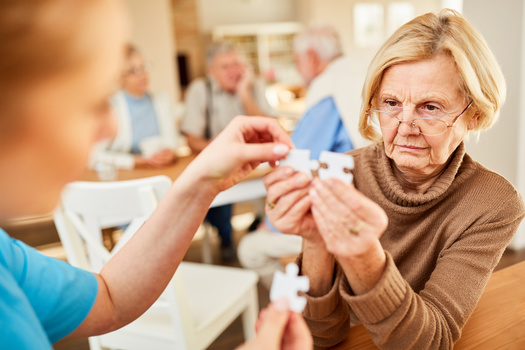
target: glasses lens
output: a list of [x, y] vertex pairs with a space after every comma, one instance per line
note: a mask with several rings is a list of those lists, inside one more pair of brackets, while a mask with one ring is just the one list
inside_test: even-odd
[[394, 116], [386, 112], [375, 110], [371, 110], [370, 113], [370, 117], [373, 123], [382, 128], [389, 129], [393, 129], [399, 126], [399, 120]]
[[443, 133], [447, 130], [447, 124], [443, 121], [437, 119], [431, 118], [422, 118], [420, 119], [415, 119], [414, 122], [415, 126], [419, 129], [421, 134], [430, 136], [434, 136], [439, 135]]

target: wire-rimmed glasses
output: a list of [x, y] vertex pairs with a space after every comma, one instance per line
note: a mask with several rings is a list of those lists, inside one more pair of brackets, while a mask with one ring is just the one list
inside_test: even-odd
[[[397, 129], [402, 122], [408, 123], [413, 128], [419, 130], [419, 133], [426, 136], [437, 136], [443, 134], [449, 128], [454, 126], [459, 118], [466, 112], [468, 108], [472, 105], [473, 101], [471, 101], [463, 110], [459, 115], [454, 118], [452, 124], [449, 124], [441, 118], [443, 118], [449, 115], [443, 112], [434, 113], [434, 117], [425, 116], [408, 121], [409, 120], [401, 120], [397, 117], [402, 111], [401, 107], [391, 112], [380, 110], [368, 110], [367, 113], [374, 124], [385, 129]], [[422, 116], [422, 112], [418, 110], [418, 115]]]
[[152, 66], [152, 64], [148, 62], [146, 62], [141, 65], [135, 66], [128, 69], [124, 71], [124, 76], [132, 76], [140, 74], [145, 72], [149, 72], [151, 70]]

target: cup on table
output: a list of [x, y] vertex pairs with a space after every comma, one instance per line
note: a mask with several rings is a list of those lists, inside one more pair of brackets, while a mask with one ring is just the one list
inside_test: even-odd
[[163, 141], [161, 137], [157, 136], [153, 136], [153, 137], [146, 138], [142, 140], [139, 144], [139, 148], [143, 157], [145, 158], [149, 158], [163, 149], [166, 148]]
[[108, 162], [99, 162], [95, 165], [95, 169], [97, 173], [98, 178], [102, 181], [113, 181], [117, 180], [118, 170], [116, 165]]

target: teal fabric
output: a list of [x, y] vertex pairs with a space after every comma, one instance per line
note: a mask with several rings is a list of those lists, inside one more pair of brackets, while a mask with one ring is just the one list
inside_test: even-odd
[[0, 230], [0, 349], [52, 349], [51, 344], [66, 336], [79, 326], [88, 314], [94, 304], [98, 290], [98, 283], [94, 274], [74, 267], [62, 261], [45, 256], [36, 250], [19, 241], [10, 238], [4, 230]]

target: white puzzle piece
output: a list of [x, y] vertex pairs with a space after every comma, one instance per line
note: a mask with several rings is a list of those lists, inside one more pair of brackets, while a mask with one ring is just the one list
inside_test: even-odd
[[299, 268], [296, 263], [289, 263], [285, 269], [286, 273], [277, 270], [274, 274], [270, 294], [270, 301], [276, 301], [282, 297], [286, 297], [289, 305], [289, 309], [300, 314], [303, 311], [306, 304], [306, 298], [298, 295], [298, 291], [307, 292], [309, 289], [309, 280], [307, 276], [298, 276]]
[[311, 171], [317, 169], [319, 165], [318, 161], [314, 160], [310, 160], [310, 150], [306, 149], [291, 149], [287, 155], [286, 158], [279, 161], [279, 166], [290, 166], [296, 171], [306, 173], [311, 180], [312, 176]]
[[347, 184], [351, 184], [353, 177], [350, 170], [354, 168], [354, 164], [353, 157], [349, 155], [345, 154], [338, 153], [326, 151], [322, 151], [319, 159], [320, 167], [318, 171], [319, 179], [324, 180], [331, 178], [336, 178], [342, 181]]

